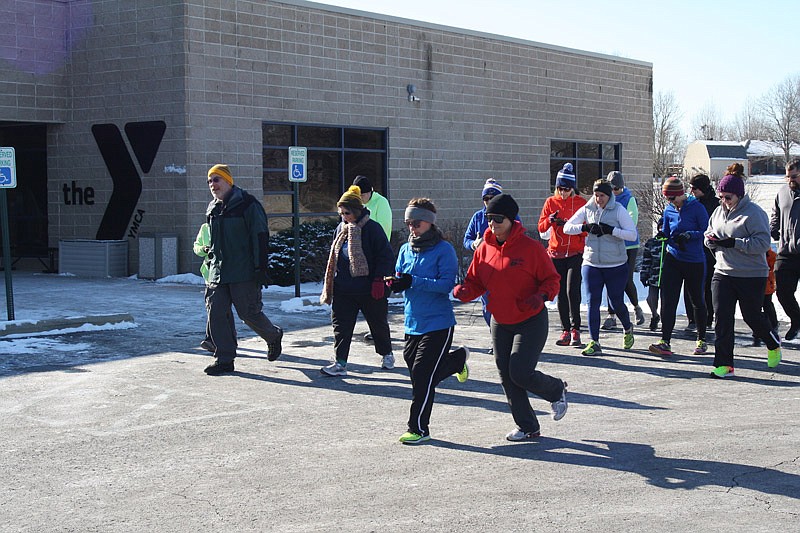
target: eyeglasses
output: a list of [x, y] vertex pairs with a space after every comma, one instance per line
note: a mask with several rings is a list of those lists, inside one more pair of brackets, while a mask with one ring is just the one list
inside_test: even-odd
[[348, 216], [352, 214], [350, 211], [339, 211], [339, 215], [342, 216]]
[[676, 198], [676, 196], [670, 196], [666, 197], [668, 202], [674, 202]]
[[218, 183], [219, 182], [221, 178], [215, 176], [213, 177], [208, 179], [208, 184], [214, 183]]
[[615, 191], [619, 191], [622, 190], [622, 187], [613, 187], [614, 192]]
[[484, 202], [488, 202], [496, 195], [485, 195], [487, 196], [483, 196], [482, 199]]
[[422, 224], [422, 220], [406, 220], [405, 222], [406, 226], [409, 226], [415, 229], [416, 229], [420, 228]]
[[563, 191], [567, 192], [572, 190], [572, 188], [570, 187], [562, 187], [561, 186], [557, 187], [558, 192], [559, 191]]
[[725, 199], [724, 200], [728, 201], [732, 200], [732, 199], [734, 195], [728, 194], [723, 194], [725, 195], [720, 195], [717, 197], [721, 200]]
[[505, 221], [506, 217], [503, 215], [487, 214], [487, 220], [488, 222], [492, 222], [497, 224], [501, 224]]

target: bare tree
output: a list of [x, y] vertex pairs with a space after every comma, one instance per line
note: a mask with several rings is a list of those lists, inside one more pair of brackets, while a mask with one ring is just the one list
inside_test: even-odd
[[686, 147], [686, 140], [680, 129], [679, 124], [682, 114], [673, 92], [658, 92], [654, 95], [653, 106], [653, 129], [654, 133], [653, 146], [653, 176], [662, 177], [668, 174], [668, 169], [672, 167], [677, 163], [682, 163]]
[[762, 113], [759, 104], [752, 100], [748, 100], [742, 109], [737, 115], [732, 126], [734, 140], [740, 141], [753, 140], [762, 140], [768, 137], [766, 130]]
[[660, 190], [664, 180], [660, 178], [655, 178], [651, 181], [649, 180], [631, 185], [631, 193], [636, 199], [637, 205], [639, 212], [639, 227], [642, 235], [651, 235], [652, 230], [657, 227], [659, 221], [667, 204], [666, 199]]
[[800, 143], [800, 76], [794, 75], [787, 78], [773, 87], [759, 102], [759, 107], [764, 117], [766, 131], [768, 139], [776, 143], [783, 149], [786, 161], [790, 161], [790, 148], [793, 143]]
[[692, 129], [691, 134], [694, 139], [711, 140], [715, 140], [719, 141], [726, 140], [732, 140], [731, 127], [727, 125], [721, 117], [720, 113], [716, 107], [711, 103], [707, 103], [692, 120]]

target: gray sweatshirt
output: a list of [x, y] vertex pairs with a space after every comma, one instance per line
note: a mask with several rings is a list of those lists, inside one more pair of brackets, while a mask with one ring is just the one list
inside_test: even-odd
[[[766, 253], [770, 246], [769, 221], [767, 215], [761, 207], [750, 201], [749, 195], [745, 195], [732, 210], [728, 210], [722, 202], [711, 215], [704, 242], [714, 253], [716, 261], [715, 271], [728, 276], [745, 278], [758, 277], [767, 278], [769, 270], [766, 260]], [[708, 239], [708, 235], [715, 235], [718, 239], [735, 238], [735, 246], [731, 248], [716, 246]]]
[[787, 184], [781, 187], [776, 196], [770, 220], [770, 232], [773, 239], [778, 240], [778, 247], [777, 252], [784, 255], [793, 254], [800, 254], [800, 200], [800, 193], [794, 193]]

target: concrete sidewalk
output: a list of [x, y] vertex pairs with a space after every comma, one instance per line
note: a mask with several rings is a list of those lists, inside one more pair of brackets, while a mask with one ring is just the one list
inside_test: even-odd
[[[737, 378], [709, 380], [712, 356], [677, 355], [666, 361], [645, 351], [657, 335], [638, 332], [634, 350], [621, 350], [622, 332], [603, 333], [604, 356], [585, 357], [575, 348], [554, 346], [557, 333], [553, 328], [539, 369], [569, 382], [569, 414], [554, 423], [547, 402], [531, 398], [542, 423], [542, 438], [532, 443], [509, 443], [502, 437], [514, 427], [488, 347], [488, 332], [476, 303], [457, 306], [456, 341], [472, 348], [470, 380], [463, 385], [450, 377], [438, 389], [432, 419], [432, 442], [415, 447], [398, 444], [410, 406], [410, 383], [402, 362], [402, 310], [393, 305], [391, 318], [399, 369], [384, 372], [372, 347], [355, 341], [348, 378], [328, 378], [318, 371], [332, 355], [332, 332], [325, 314], [279, 315], [279, 302], [265, 298], [266, 313], [287, 330], [282, 359], [268, 363], [264, 341], [250, 336], [242, 341], [236, 374], [212, 379], [201, 371], [211, 358], [195, 347], [203, 332], [202, 300], [197, 287], [164, 286], [133, 280], [101, 281], [108, 295], [117, 290], [141, 291], [142, 308], [127, 310], [141, 326], [132, 330], [68, 334], [63, 341], [91, 344], [90, 354], [20, 356], [0, 374], [0, 429], [5, 441], [0, 453], [0, 531], [591, 531], [794, 531], [800, 518], [800, 365], [797, 351], [789, 345], [776, 372], [766, 368], [766, 348], [737, 347]], [[83, 281], [47, 280], [49, 291], [67, 302], [87, 289]], [[672, 344], [677, 354], [691, 354], [692, 339], [677, 338]], [[103, 312], [121, 312], [109, 303]]]

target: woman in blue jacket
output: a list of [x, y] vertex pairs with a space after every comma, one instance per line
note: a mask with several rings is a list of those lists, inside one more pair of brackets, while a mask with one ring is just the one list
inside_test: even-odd
[[666, 254], [664, 253], [661, 282], [661, 311], [662, 333], [660, 342], [649, 345], [649, 351], [665, 358], [673, 354], [670, 343], [676, 319], [677, 308], [683, 283], [690, 296], [690, 302], [693, 306], [697, 329], [697, 342], [694, 354], [703, 354], [707, 352], [706, 333], [707, 312], [704, 291], [704, 283], [706, 262], [703, 243], [704, 233], [708, 226], [708, 215], [704, 206], [693, 197], [687, 197], [681, 179], [673, 177], [667, 179], [662, 186], [662, 192], [669, 202], [663, 214], [663, 221], [660, 234], [667, 239]]
[[403, 444], [416, 444], [430, 440], [429, 423], [437, 383], [455, 373], [460, 383], [468, 379], [467, 359], [470, 353], [466, 347], [460, 347], [450, 352], [456, 321], [449, 295], [454, 286], [458, 269], [456, 254], [452, 245], [443, 239], [442, 233], [436, 225], [436, 208], [428, 198], [415, 198], [410, 201], [405, 211], [405, 222], [410, 232], [408, 242], [401, 247], [396, 263], [395, 276], [386, 282], [394, 292], [405, 292], [404, 315], [405, 346], [403, 356], [408, 367], [412, 383], [412, 402], [408, 424], [408, 431], [399, 438]]

